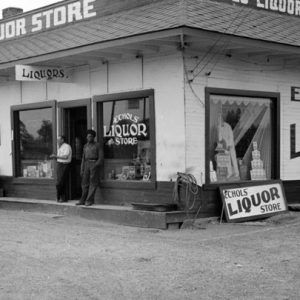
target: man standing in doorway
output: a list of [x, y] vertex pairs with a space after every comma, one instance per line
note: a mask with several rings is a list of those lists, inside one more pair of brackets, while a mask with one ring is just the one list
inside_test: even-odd
[[66, 185], [70, 168], [72, 157], [72, 150], [70, 145], [66, 143], [66, 140], [65, 136], [61, 135], [62, 136], [59, 136], [57, 141], [58, 145], [58, 148], [57, 155], [53, 154], [49, 157], [57, 160], [57, 173], [56, 184], [57, 198], [57, 202], [67, 202], [66, 195]]
[[82, 195], [80, 201], [75, 204], [78, 205], [82, 205], [89, 206], [94, 204], [94, 198], [96, 190], [99, 184], [100, 171], [100, 166], [103, 160], [103, 153], [99, 144], [94, 141], [96, 136], [96, 132], [91, 129], [87, 131], [87, 142], [84, 146], [83, 151], [81, 166], [82, 188]]

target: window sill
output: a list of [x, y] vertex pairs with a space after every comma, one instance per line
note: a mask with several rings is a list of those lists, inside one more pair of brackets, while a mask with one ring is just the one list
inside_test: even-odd
[[55, 180], [52, 178], [30, 178], [20, 177], [16, 177], [13, 179], [13, 183], [15, 184], [36, 185], [45, 185], [54, 184]]
[[143, 190], [155, 190], [156, 188], [156, 182], [152, 181], [147, 182], [145, 181], [126, 181], [108, 180], [104, 180], [100, 182], [100, 187], [105, 188], [124, 189]]
[[213, 183], [205, 184], [203, 186], [203, 190], [209, 191], [210, 190], [214, 191], [215, 190], [219, 189], [220, 186], [235, 186], [244, 185], [246, 184], [250, 186], [253, 185], [253, 186], [257, 185], [261, 185], [265, 183], [272, 183], [277, 180], [275, 179], [271, 179], [267, 180], [257, 180], [253, 181], [253, 180], [244, 181], [226, 182]]

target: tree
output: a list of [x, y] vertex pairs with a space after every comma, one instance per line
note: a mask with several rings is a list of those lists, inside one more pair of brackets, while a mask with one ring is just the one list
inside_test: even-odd
[[42, 124], [39, 130], [37, 130], [37, 132], [39, 136], [37, 139], [41, 142], [42, 142], [47, 145], [47, 146], [52, 145], [52, 122], [48, 120], [44, 120], [43, 119]]

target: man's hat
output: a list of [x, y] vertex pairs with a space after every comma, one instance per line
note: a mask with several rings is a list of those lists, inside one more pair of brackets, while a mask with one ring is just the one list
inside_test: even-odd
[[90, 134], [94, 136], [95, 138], [96, 136], [96, 132], [94, 130], [90, 129], [88, 130], [87, 131], [87, 135]]

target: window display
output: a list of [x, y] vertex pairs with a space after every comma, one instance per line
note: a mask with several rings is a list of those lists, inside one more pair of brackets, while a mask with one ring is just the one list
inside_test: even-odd
[[149, 97], [142, 97], [142, 98], [108, 101], [101, 103], [102, 107], [103, 131], [104, 163], [104, 179], [116, 181], [151, 181], [151, 148], [150, 125], [150, 101]]
[[16, 172], [20, 177], [37, 178], [53, 178], [53, 162], [49, 159], [49, 155], [53, 152], [52, 115], [52, 108], [40, 108], [42, 109], [21, 110], [14, 113], [15, 121], [15, 126], [16, 134], [15, 138], [16, 142], [16, 155], [18, 159], [16, 166], [17, 166]]
[[266, 178], [266, 173], [264, 168], [263, 167], [263, 161], [259, 158], [261, 157], [260, 152], [257, 147], [257, 142], [253, 142], [252, 160], [251, 163], [252, 170], [250, 171], [251, 179], [252, 180], [265, 180]]
[[209, 99], [210, 119], [209, 129], [210, 131], [209, 156], [210, 175], [209, 177], [211, 182], [231, 182], [243, 180], [260, 180], [271, 179], [272, 136], [271, 125], [271, 121], [272, 103], [271, 99], [263, 98], [241, 97], [236, 96], [214, 95], [211, 94]]

